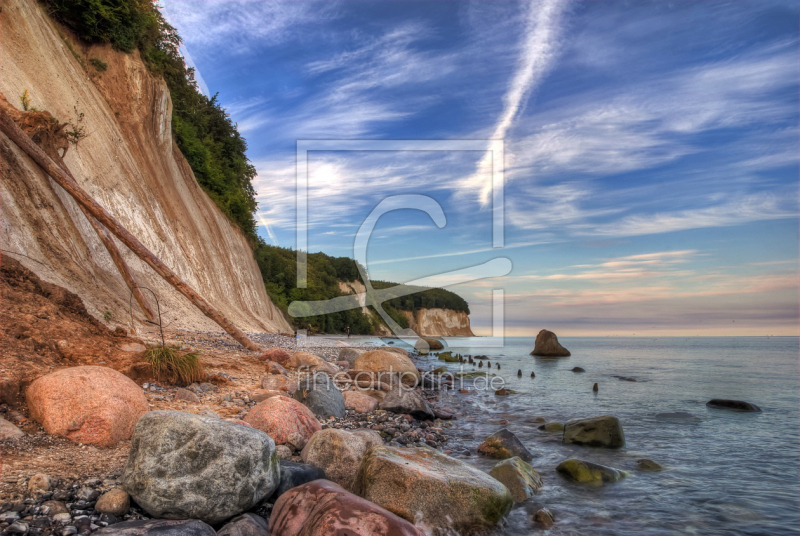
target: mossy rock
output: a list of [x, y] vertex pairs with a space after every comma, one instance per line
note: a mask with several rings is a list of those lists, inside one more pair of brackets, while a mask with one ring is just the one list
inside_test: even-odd
[[537, 428], [546, 432], [554, 433], [559, 432], [563, 432], [565, 426], [561, 423], [555, 422], [544, 424]]
[[450, 363], [455, 363], [459, 362], [459, 358], [452, 356], [452, 352], [443, 352], [438, 355], [438, 360]]
[[596, 485], [602, 485], [619, 481], [627, 475], [624, 471], [609, 467], [576, 459], [568, 459], [559, 464], [556, 468], [557, 472], [569, 480], [580, 483]]
[[534, 468], [519, 457], [516, 456], [509, 459], [504, 460], [493, 467], [489, 474], [507, 487], [511, 493], [516, 502], [522, 502], [531, 497], [541, 488], [543, 484], [540, 476]]

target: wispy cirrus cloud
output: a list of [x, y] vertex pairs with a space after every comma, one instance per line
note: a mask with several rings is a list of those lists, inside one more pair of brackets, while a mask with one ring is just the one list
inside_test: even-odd
[[[516, 118], [525, 105], [529, 96], [550, 69], [557, 54], [557, 46], [560, 35], [560, 21], [567, 4], [566, 0], [545, 0], [541, 2], [529, 2], [527, 26], [518, 67], [510, 82], [508, 90], [504, 98], [504, 108], [489, 139], [505, 139]], [[487, 152], [478, 163], [476, 171], [462, 181], [462, 188], [468, 191], [478, 191], [481, 205], [489, 204], [491, 189], [491, 181], [486, 178], [491, 177], [493, 160], [497, 156]]]

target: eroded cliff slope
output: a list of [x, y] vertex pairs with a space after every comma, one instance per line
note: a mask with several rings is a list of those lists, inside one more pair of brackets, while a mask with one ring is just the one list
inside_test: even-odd
[[[61, 121], [71, 121], [85, 128], [87, 136], [67, 152], [64, 162], [84, 189], [191, 286], [244, 331], [291, 332], [291, 328], [269, 298], [246, 238], [218, 209], [198, 185], [188, 165], [173, 142], [171, 131], [171, 100], [164, 82], [151, 76], [137, 54], [125, 54], [104, 46], [83, 47], [52, 22], [34, 0], [2, 0], [0, 90], [11, 103], [19, 106], [21, 94], [27, 89], [33, 106], [50, 112]], [[89, 312], [97, 318], [108, 317], [110, 324], [129, 325], [129, 292], [103, 245], [73, 200], [9, 140], [0, 133], [0, 206], [1, 212], [0, 249], [16, 252], [14, 257], [44, 280], [61, 286], [80, 296]], [[139, 284], [152, 289], [158, 297], [162, 313], [170, 327], [219, 331], [218, 327], [130, 252], [118, 243]], [[108, 65], [104, 73], [92, 68], [86, 60], [95, 57]], [[134, 323], [141, 328], [143, 316], [133, 302]], [[77, 58], [84, 58], [85, 68]]]

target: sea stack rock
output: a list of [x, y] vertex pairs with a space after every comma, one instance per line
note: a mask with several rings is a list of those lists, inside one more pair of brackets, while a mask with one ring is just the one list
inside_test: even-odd
[[536, 338], [534, 350], [531, 353], [531, 355], [543, 357], [567, 357], [571, 355], [571, 353], [559, 343], [556, 334], [547, 330], [541, 330]]

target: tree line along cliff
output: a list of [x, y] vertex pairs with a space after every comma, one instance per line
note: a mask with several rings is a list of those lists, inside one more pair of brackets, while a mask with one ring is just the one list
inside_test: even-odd
[[[164, 18], [152, 0], [38, 0], [50, 16], [71, 30], [86, 43], [110, 44], [114, 49], [126, 53], [137, 51], [150, 73], [166, 83], [172, 102], [171, 128], [175, 142], [188, 163], [198, 183], [220, 210], [247, 238], [270, 298], [294, 327], [317, 332], [342, 332], [348, 327], [356, 334], [386, 332], [382, 320], [372, 309], [346, 311], [315, 317], [294, 319], [285, 314], [289, 304], [296, 300], [325, 300], [345, 294], [338, 282], [361, 281], [354, 259], [315, 253], [308, 255], [308, 287], [300, 290], [296, 285], [296, 250], [267, 245], [258, 235], [254, 216], [257, 206], [252, 181], [257, 172], [246, 156], [247, 144], [215, 95], [209, 98], [200, 91], [194, 77], [194, 68], [187, 67], [179, 50], [181, 39], [176, 30]], [[452, 292], [438, 288], [386, 301], [384, 309], [402, 328], [417, 327], [419, 315], [416, 311], [438, 309], [464, 315], [470, 314], [467, 302]], [[87, 69], [104, 71], [104, 61], [92, 58], [88, 62], [73, 50], [74, 57]], [[397, 284], [375, 280], [372, 287], [383, 290]], [[431, 335], [451, 333], [425, 333]]]

